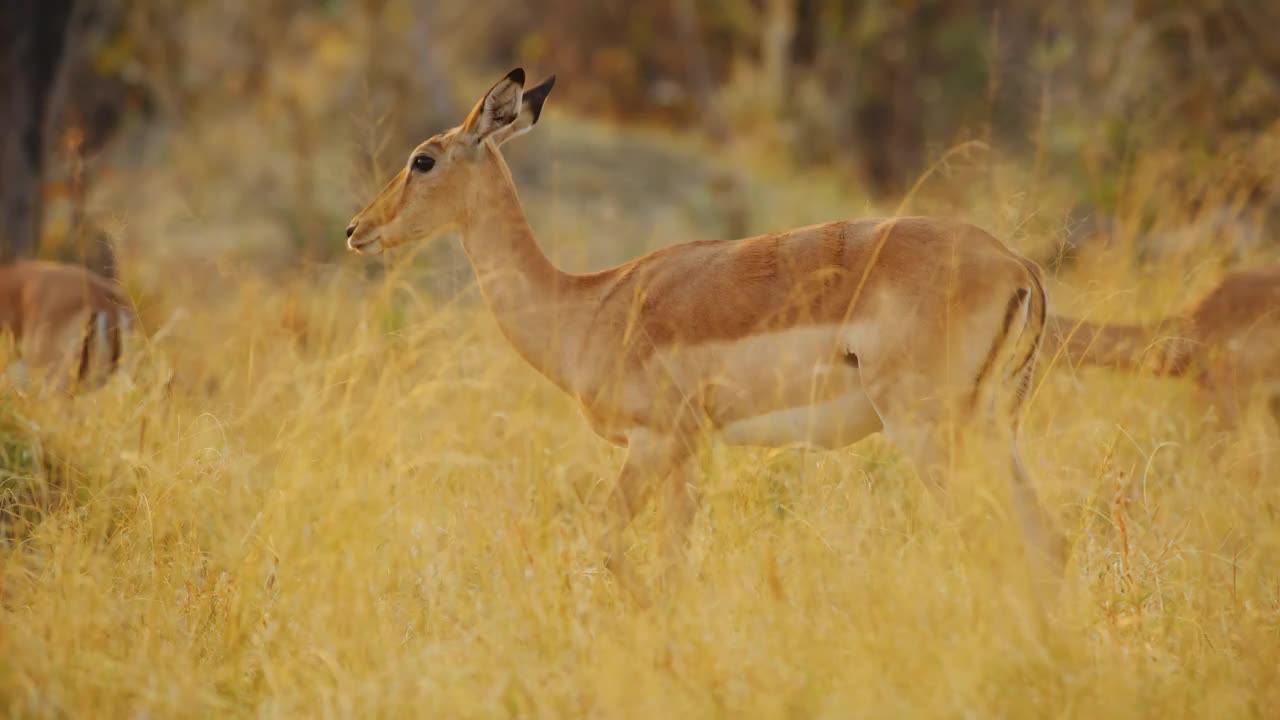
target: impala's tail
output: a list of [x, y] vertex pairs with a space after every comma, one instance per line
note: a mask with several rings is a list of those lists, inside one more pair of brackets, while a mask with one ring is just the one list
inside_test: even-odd
[[1047, 308], [1047, 298], [1038, 266], [1028, 260], [1023, 263], [1026, 269], [1025, 282], [1019, 284], [1008, 299], [1002, 323], [993, 345], [976, 378], [970, 407], [976, 409], [1002, 395], [996, 387], [1013, 388], [1012, 401], [1009, 412], [1016, 427], [1034, 376], [1036, 360], [1045, 331]]
[[1007, 377], [1013, 384], [1016, 400], [1013, 408], [1014, 422], [1017, 422], [1030, 390], [1034, 377], [1037, 358], [1041, 351], [1047, 323], [1047, 293], [1044, 287], [1041, 269], [1032, 261], [1023, 257], [1022, 261], [1028, 272], [1027, 305], [1026, 319], [1016, 345], [1015, 363], [1011, 364]]
[[1180, 321], [1168, 321], [1155, 325], [1105, 324], [1054, 316], [1049, 318], [1045, 349], [1050, 358], [1060, 355], [1071, 365], [1094, 365], [1134, 371], [1146, 370], [1158, 375], [1175, 376], [1184, 374], [1190, 366], [1193, 353], [1193, 343], [1179, 330], [1184, 324]]

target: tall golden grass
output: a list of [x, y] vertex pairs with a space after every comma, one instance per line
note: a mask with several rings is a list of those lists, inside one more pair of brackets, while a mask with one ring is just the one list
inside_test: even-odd
[[[0, 699], [14, 717], [713, 717], [1263, 717], [1280, 703], [1280, 496], [1276, 434], [1258, 417], [1235, 433], [1220, 433], [1188, 384], [1045, 368], [1023, 430], [1022, 452], [1054, 516], [1071, 534], [1072, 554], [1062, 586], [1047, 596], [1031, 584], [996, 472], [964, 467], [951, 479], [949, 511], [933, 507], [904, 459], [880, 437], [831, 453], [711, 447], [701, 458], [700, 505], [688, 557], [647, 606], [636, 603], [600, 568], [598, 507], [622, 457], [592, 435], [572, 404], [509, 351], [472, 290], [446, 301], [424, 291], [417, 263], [377, 273], [355, 258], [302, 272], [265, 269], [242, 252], [256, 234], [227, 202], [175, 184], [170, 192], [134, 198], [130, 219], [141, 228], [185, 191], [209, 205], [176, 213], [227, 218], [200, 237], [226, 242], [198, 258], [181, 252], [196, 243], [158, 234], [126, 259], [126, 279], [139, 294], [149, 336], [134, 339], [129, 368], [99, 392], [67, 400], [7, 387], [0, 402], [5, 535], [0, 551]], [[1053, 292], [1056, 307], [1134, 320], [1158, 316], [1213, 279], [1213, 265], [1188, 255], [1155, 275], [1135, 269], [1125, 244], [1091, 251]], [[849, 189], [824, 179], [771, 177], [758, 222], [783, 226], [850, 215]], [[552, 182], [552, 200], [530, 203], [536, 227], [563, 230], [552, 249], [562, 258], [598, 255], [601, 238], [573, 223]], [[968, 217], [1026, 245], [1026, 199], [994, 182]], [[646, 512], [630, 534], [643, 572], [657, 571], [655, 524]], [[650, 247], [679, 239], [657, 224], [636, 234]], [[127, 198], [141, 183], [122, 176], [115, 197]]]

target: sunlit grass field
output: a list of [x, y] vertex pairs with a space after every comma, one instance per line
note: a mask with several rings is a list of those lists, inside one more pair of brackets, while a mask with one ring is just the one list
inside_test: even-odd
[[[904, 457], [879, 436], [839, 452], [710, 448], [700, 459], [700, 506], [688, 555], [673, 579], [640, 605], [603, 569], [593, 541], [602, 528], [600, 507], [623, 455], [593, 436], [573, 405], [506, 346], [472, 288], [452, 296], [426, 291], [429, 262], [349, 260], [285, 271], [246, 258], [235, 217], [203, 237], [227, 242], [195, 262], [161, 236], [132, 253], [124, 278], [137, 294], [147, 333], [132, 340], [128, 369], [97, 393], [67, 400], [5, 388], [0, 404], [5, 536], [0, 549], [0, 697], [10, 716], [127, 717], [1269, 717], [1280, 704], [1280, 462], [1275, 432], [1259, 417], [1234, 433], [1222, 433], [1190, 384], [1044, 366], [1023, 431], [1022, 453], [1054, 518], [1070, 534], [1072, 553], [1063, 583], [1049, 592], [1031, 582], [998, 475], [983, 467], [959, 468], [950, 481], [948, 510], [933, 505]], [[1052, 284], [1056, 308], [1108, 319], [1146, 320], [1175, 309], [1216, 279], [1212, 264], [1169, 261], [1167, 274], [1135, 269], [1122, 246], [1098, 251]], [[553, 176], [549, 192], [526, 194], [535, 227], [560, 261], [581, 270], [679, 239], [661, 222], [639, 229], [631, 245], [605, 246], [584, 227]], [[869, 212], [848, 188], [791, 178], [759, 191], [759, 223], [775, 228]], [[967, 215], [1024, 248], [1032, 242], [1013, 190]], [[658, 530], [650, 508], [633, 527], [630, 552], [646, 576], [659, 573]], [[332, 241], [340, 245], [344, 211], [333, 210]], [[153, 206], [129, 218], [146, 229]], [[225, 215], [212, 199], [203, 216]]]

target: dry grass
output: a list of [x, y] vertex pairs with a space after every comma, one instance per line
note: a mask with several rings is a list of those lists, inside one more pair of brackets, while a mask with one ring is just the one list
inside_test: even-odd
[[[95, 395], [60, 402], [5, 391], [0, 409], [8, 538], [0, 548], [0, 695], [10, 716], [727, 717], [1253, 717], [1280, 704], [1280, 492], [1276, 438], [1259, 422], [1229, 437], [1219, 434], [1186, 384], [1119, 378], [1105, 373], [1045, 374], [1024, 431], [1024, 456], [1075, 547], [1065, 584], [1047, 603], [1030, 587], [1002, 491], [980, 467], [956, 474], [950, 514], [933, 509], [896, 450], [878, 438], [829, 454], [714, 448], [703, 457], [702, 505], [682, 579], [639, 608], [600, 570], [591, 540], [601, 527], [595, 507], [622, 458], [592, 435], [571, 404], [514, 356], [470, 291], [448, 302], [425, 295], [416, 267], [368, 281], [355, 258], [328, 269], [270, 274], [252, 269], [240, 228], [254, 224], [233, 199], [191, 190], [208, 206], [174, 212], [227, 255], [222, 264], [194, 263], [163, 239], [133, 251], [129, 275], [153, 334], [126, 374]], [[849, 214], [846, 187], [778, 180], [756, 223], [813, 222]], [[1143, 286], [1161, 299], [1127, 315], [1155, 315], [1185, 295], [1184, 271], [1145, 277], [1103, 253], [1083, 269], [1110, 268], [1103, 288]], [[1079, 280], [1054, 294], [1069, 309], [1102, 307], [1121, 316], [1133, 297], [1092, 292]], [[181, 182], [164, 201], [120, 212], [138, 227], [171, 232], [157, 216], [182, 202]], [[976, 219], [1009, 236], [1023, 222], [997, 203], [975, 209]], [[560, 256], [598, 257], [597, 239], [578, 230], [553, 247]], [[653, 522], [646, 516], [636, 525], [634, 554], [652, 571]], [[573, 200], [534, 224], [573, 229]], [[638, 234], [647, 246], [671, 241], [664, 225]]]

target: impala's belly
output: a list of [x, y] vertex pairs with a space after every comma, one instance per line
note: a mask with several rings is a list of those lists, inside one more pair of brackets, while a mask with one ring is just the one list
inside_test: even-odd
[[719, 437], [728, 444], [779, 447], [789, 445], [804, 445], [828, 449], [844, 447], [882, 429], [882, 425], [879, 417], [865, 395], [861, 391], [848, 393], [817, 404], [778, 410], [734, 421], [720, 428]]
[[838, 325], [795, 328], [738, 339], [664, 351], [655, 356], [660, 372], [673, 380], [683, 397], [695, 398], [709, 422], [727, 443], [776, 446], [797, 444], [832, 447], [844, 446], [880, 429], [880, 419], [862, 390], [857, 359], [848, 349], [847, 336]]

